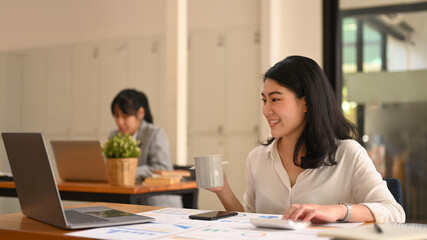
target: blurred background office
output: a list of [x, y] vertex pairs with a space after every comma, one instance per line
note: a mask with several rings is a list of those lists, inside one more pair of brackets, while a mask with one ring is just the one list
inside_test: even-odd
[[[129, 87], [140, 89], [148, 95], [157, 124], [164, 129], [170, 139], [172, 159], [176, 165], [192, 165], [194, 156], [204, 154], [221, 154], [228, 163], [225, 169], [233, 190], [241, 198], [244, 192], [244, 167], [247, 153], [269, 134], [260, 111], [260, 97], [261, 77], [265, 70], [274, 63], [292, 54], [305, 55], [315, 59], [326, 71], [348, 118], [359, 126], [365, 145], [378, 169], [386, 177], [399, 178], [403, 184], [405, 209], [409, 221], [427, 221], [427, 176], [427, 93], [427, 1], [399, 0], [140, 0], [0, 0], [0, 131], [29, 131], [42, 132], [46, 139], [98, 139], [104, 142], [115, 123], [111, 119], [108, 105], [118, 90]], [[209, 192], [200, 190], [199, 207], [205, 209], [222, 209], [218, 200]], [[0, 197], [0, 214], [20, 211], [17, 198]], [[0, 171], [10, 171], [2, 143], [0, 149]]]

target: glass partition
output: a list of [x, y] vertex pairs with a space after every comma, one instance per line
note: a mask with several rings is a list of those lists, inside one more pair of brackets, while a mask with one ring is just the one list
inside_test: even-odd
[[406, 4], [369, 7], [351, 5], [349, 0], [340, 0], [341, 5], [346, 7], [340, 9], [341, 21], [342, 59], [343, 99], [342, 106], [344, 112], [349, 119], [358, 125], [359, 130], [363, 137], [363, 143], [377, 168], [384, 178], [389, 177], [397, 178], [403, 183], [404, 207], [407, 214], [407, 220], [411, 222], [427, 222], [427, 152], [427, 27], [427, 3]]

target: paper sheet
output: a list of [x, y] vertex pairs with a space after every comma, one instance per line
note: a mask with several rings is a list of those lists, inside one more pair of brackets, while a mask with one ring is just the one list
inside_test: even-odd
[[171, 208], [164, 208], [162, 209], [140, 213], [140, 215], [148, 216], [156, 218], [155, 222], [140, 224], [122, 226], [99, 228], [68, 233], [68, 235], [101, 239], [127, 239], [125, 240], [144, 239], [193, 239], [245, 239], [252, 238], [269, 240], [272, 239], [298, 239], [305, 240], [320, 239], [325, 240], [330, 238], [318, 237], [317, 235], [318, 229], [290, 230], [268, 229], [257, 228], [248, 222], [250, 218], [281, 218], [282, 215], [249, 213], [240, 213], [236, 216], [226, 218], [212, 221], [194, 220], [188, 218], [189, 215], [208, 211], [206, 210]]

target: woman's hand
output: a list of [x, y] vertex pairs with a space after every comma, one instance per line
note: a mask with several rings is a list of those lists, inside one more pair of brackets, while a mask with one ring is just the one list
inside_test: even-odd
[[206, 190], [216, 193], [216, 194], [224, 207], [226, 211], [236, 211], [243, 212], [244, 210], [243, 206], [236, 197], [233, 192], [229, 184], [228, 183], [225, 173], [224, 174], [224, 184], [222, 187], [206, 188]]
[[217, 194], [217, 195], [222, 193], [224, 189], [224, 186], [221, 186], [221, 187], [205, 188], [207, 190]]
[[336, 204], [334, 205], [329, 205], [307, 204], [293, 204], [283, 213], [283, 219], [289, 219], [293, 221], [300, 219], [305, 222], [310, 221], [315, 223], [330, 222], [334, 222], [338, 220], [338, 219], [342, 219], [345, 215], [347, 210], [345, 206]]
[[228, 186], [229, 186], [225, 173], [224, 171], [223, 174], [223, 179], [224, 185], [220, 187], [204, 188], [207, 190], [215, 193], [219, 196], [220, 196], [222, 192], [223, 193], [225, 187]]

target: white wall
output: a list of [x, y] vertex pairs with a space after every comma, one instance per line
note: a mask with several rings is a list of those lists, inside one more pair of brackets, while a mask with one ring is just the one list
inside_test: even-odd
[[64, 45], [92, 41], [126, 38], [138, 36], [162, 35], [165, 31], [165, 0], [126, 0], [122, 1], [112, 0], [23, 0], [16, 1], [11, 0], [0, 0], [0, 26], [2, 38], [0, 45], [0, 51], [13, 50], [19, 50], [31, 48], [37, 48], [55, 45]]
[[188, 11], [189, 17], [188, 28], [190, 32], [194, 31], [224, 28], [230, 28], [251, 25], [258, 25], [260, 20], [259, 11], [259, 0], [213, 0], [188, 0]]
[[322, 58], [323, 57], [322, 50], [322, 39], [323, 35], [322, 22], [322, 2], [313, 0], [302, 0], [298, 1], [286, 0], [281, 2], [281, 14], [279, 19], [276, 20], [281, 22], [280, 41], [280, 48], [279, 50], [282, 54], [281, 59], [277, 59], [277, 62], [290, 55], [301, 55], [309, 57], [313, 59], [321, 66], [323, 65]]
[[[257, 135], [256, 129], [258, 124], [258, 91], [257, 84], [259, 80], [258, 58], [260, 49], [256, 37], [259, 31], [259, 21], [258, 0], [236, 0], [232, 1], [224, 0], [217, 1], [205, 0], [190, 0], [188, 5], [189, 52], [188, 132], [188, 163], [194, 163], [193, 156], [216, 154], [222, 154], [224, 161], [230, 161], [224, 168], [232, 187], [239, 199], [242, 199], [245, 186], [243, 169], [248, 151], [256, 145]], [[222, 209], [221, 203], [213, 193], [200, 189], [199, 194], [199, 208], [206, 209]]]

